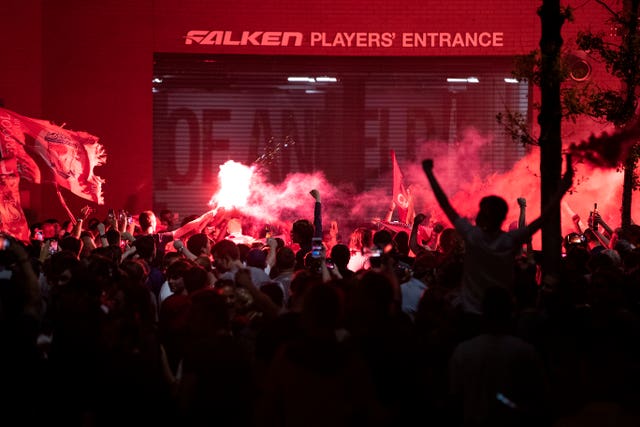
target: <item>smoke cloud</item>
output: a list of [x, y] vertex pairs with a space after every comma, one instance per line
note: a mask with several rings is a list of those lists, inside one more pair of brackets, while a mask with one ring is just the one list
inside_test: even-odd
[[[440, 141], [426, 141], [417, 148], [415, 161], [398, 158], [406, 183], [414, 196], [415, 211], [432, 214], [432, 220], [451, 226], [436, 202], [420, 165], [424, 158], [433, 158], [435, 173], [455, 209], [463, 216], [474, 220], [481, 197], [493, 194], [503, 197], [510, 207], [504, 229], [517, 220], [519, 213], [517, 198], [524, 197], [527, 201], [527, 223], [540, 215], [540, 202], [539, 148], [534, 147], [506, 173], [497, 173], [487, 170], [478, 160], [478, 153], [492, 143], [490, 138], [469, 129], [458, 144], [447, 145]], [[367, 192], [357, 193], [347, 186], [339, 187], [329, 183], [321, 171], [308, 174], [297, 173], [288, 175], [282, 183], [268, 183], [264, 172], [259, 167], [253, 169], [247, 206], [240, 207], [241, 213], [263, 223], [278, 224], [285, 229], [292, 221], [302, 218], [312, 220], [314, 201], [308, 192], [314, 188], [320, 191], [323, 204], [323, 226], [327, 231], [331, 221], [337, 221], [343, 240], [359, 225], [375, 224], [377, 219], [384, 217], [392, 201], [392, 178], [390, 173], [386, 184]], [[571, 144], [569, 150], [578, 161], [574, 165], [575, 173], [574, 186], [564, 197], [561, 211], [563, 236], [574, 230], [572, 216], [577, 213], [585, 225], [595, 202], [604, 221], [613, 228], [619, 226], [623, 173], [614, 168], [610, 151], [599, 151], [600, 144], [623, 141], [620, 135], [603, 135], [580, 144]], [[539, 249], [540, 233], [534, 236], [534, 248]], [[633, 211], [637, 216], [639, 202], [635, 197]]]

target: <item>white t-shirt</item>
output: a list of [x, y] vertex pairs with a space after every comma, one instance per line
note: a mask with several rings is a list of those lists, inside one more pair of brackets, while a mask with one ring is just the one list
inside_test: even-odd
[[482, 303], [485, 289], [494, 286], [500, 286], [512, 292], [514, 283], [515, 265], [516, 255], [527, 238], [528, 232], [526, 228], [506, 232], [502, 230], [492, 233], [488, 233], [470, 223], [466, 218], [460, 217], [455, 222], [454, 226], [465, 241], [465, 251], [461, 295], [462, 306], [465, 311], [478, 314], [482, 314]]
[[369, 261], [370, 253], [366, 250], [364, 254], [360, 251], [352, 252], [347, 266], [348, 269], [354, 272], [364, 269], [369, 269], [370, 265]]

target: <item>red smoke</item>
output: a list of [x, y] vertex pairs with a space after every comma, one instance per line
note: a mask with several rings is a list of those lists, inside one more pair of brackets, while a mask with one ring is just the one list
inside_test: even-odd
[[[498, 174], [484, 169], [481, 164], [476, 163], [477, 154], [485, 145], [491, 143], [490, 139], [482, 137], [473, 131], [468, 131], [459, 145], [462, 149], [447, 155], [439, 155], [428, 151], [433, 142], [423, 145], [422, 156], [434, 158], [434, 171], [454, 207], [460, 214], [474, 220], [480, 199], [484, 196], [494, 194], [503, 197], [509, 205], [509, 212], [503, 228], [507, 229], [511, 223], [517, 222], [519, 210], [516, 198], [523, 197], [527, 200], [527, 223], [540, 215], [540, 193], [539, 148], [535, 147], [531, 148], [531, 152], [515, 164], [509, 172]], [[577, 212], [585, 226], [595, 202], [602, 219], [614, 229], [620, 225], [620, 215], [623, 173], [613, 168], [597, 167], [585, 161], [574, 162], [575, 177], [573, 187], [564, 197], [561, 212], [563, 236], [575, 230], [571, 217]], [[448, 221], [435, 201], [420, 165], [411, 166], [408, 179], [418, 185], [425, 196], [422, 205], [416, 207], [416, 211], [431, 211], [433, 215], [448, 225]], [[636, 215], [635, 220], [639, 222], [638, 211], [640, 200], [635, 196], [632, 211]], [[534, 248], [539, 249], [540, 232], [534, 236]]]
[[[421, 167], [423, 158], [433, 158], [435, 173], [454, 207], [462, 215], [474, 220], [480, 199], [487, 195], [495, 194], [505, 198], [510, 208], [504, 229], [517, 220], [519, 212], [517, 198], [524, 197], [527, 201], [527, 222], [536, 218], [540, 211], [539, 149], [535, 147], [508, 172], [499, 174], [484, 169], [478, 160], [478, 154], [492, 140], [469, 130], [462, 140], [445, 154], [441, 142], [427, 142], [417, 149], [417, 159], [412, 162], [399, 158], [399, 163], [405, 176], [405, 181], [415, 195], [415, 213], [431, 213], [434, 221], [440, 221], [449, 226], [448, 221], [434, 199]], [[301, 218], [312, 220], [314, 201], [308, 192], [314, 188], [320, 190], [323, 206], [323, 224], [328, 231], [330, 221], [337, 220], [343, 242], [357, 225], [372, 224], [374, 219], [384, 217], [392, 200], [392, 178], [390, 174], [379, 188], [358, 194], [349, 188], [339, 188], [329, 183], [322, 172], [307, 174], [299, 173], [288, 175], [283, 183], [269, 184], [259, 168], [254, 171], [250, 187], [250, 195], [246, 207], [242, 208], [242, 213], [265, 223], [286, 223]], [[573, 189], [564, 196], [561, 213], [563, 236], [573, 231], [572, 214], [577, 213], [585, 225], [595, 202], [604, 221], [613, 228], [619, 227], [623, 173], [612, 168], [596, 167], [585, 161], [574, 162], [575, 174]], [[587, 154], [595, 145], [574, 145], [571, 149], [574, 154], [578, 149]], [[634, 198], [632, 214], [638, 223], [638, 197]], [[534, 249], [540, 249], [540, 232], [533, 239]], [[601, 158], [608, 158], [607, 152]]]

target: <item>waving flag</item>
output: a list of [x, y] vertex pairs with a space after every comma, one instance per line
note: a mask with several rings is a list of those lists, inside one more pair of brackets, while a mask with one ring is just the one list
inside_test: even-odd
[[0, 159], [0, 230], [11, 235], [20, 240], [27, 242], [29, 239], [29, 230], [25, 215], [21, 206], [19, 190], [19, 177], [17, 173], [16, 158], [6, 160]]
[[51, 181], [81, 197], [103, 205], [102, 185], [105, 181], [93, 173], [94, 167], [104, 164], [106, 160], [106, 153], [96, 137], [87, 133], [68, 130], [47, 121], [29, 118], [0, 107], [0, 208], [0, 230], [10, 234], [16, 238], [25, 241], [29, 241], [29, 229], [20, 203], [19, 186], [20, 178], [39, 184], [43, 181]]
[[397, 161], [395, 151], [391, 149], [391, 153], [393, 168], [393, 200], [396, 206], [398, 214], [398, 220], [403, 223], [407, 222], [410, 200], [409, 195], [404, 185], [404, 178]]
[[104, 203], [102, 192], [103, 179], [93, 174], [94, 167], [104, 164], [106, 160], [106, 154], [97, 137], [85, 132], [68, 130], [47, 121], [29, 118], [0, 107], [0, 153], [3, 159], [16, 158], [18, 176], [38, 184], [45, 173], [56, 183], [80, 197], [100, 204]]

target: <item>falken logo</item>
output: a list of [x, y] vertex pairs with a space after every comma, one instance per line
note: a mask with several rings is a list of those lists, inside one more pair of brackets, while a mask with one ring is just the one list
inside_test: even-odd
[[238, 33], [231, 31], [190, 30], [185, 37], [185, 45], [195, 44], [206, 45], [233, 46], [301, 46], [303, 41], [303, 34], [299, 32], [256, 31], [245, 31]]

